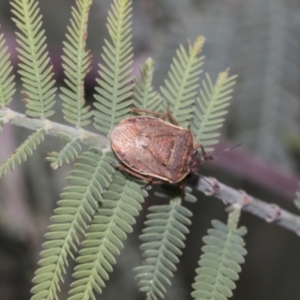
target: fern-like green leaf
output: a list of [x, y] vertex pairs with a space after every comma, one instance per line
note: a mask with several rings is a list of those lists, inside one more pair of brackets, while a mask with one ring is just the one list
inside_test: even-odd
[[[242, 227], [238, 229], [234, 226], [227, 226], [219, 221], [212, 221], [213, 229], [208, 230], [208, 235], [203, 238], [206, 245], [202, 248], [203, 253], [199, 261], [199, 267], [196, 271], [197, 275], [193, 287], [192, 297], [199, 300], [212, 299], [217, 299], [226, 300], [232, 296], [232, 290], [235, 289], [235, 281], [239, 278], [238, 274], [241, 270], [240, 264], [244, 263], [244, 257], [247, 252], [244, 247], [244, 241], [242, 237], [246, 232], [246, 228]], [[229, 221], [230, 224], [233, 221]]]
[[224, 115], [227, 114], [227, 107], [229, 106], [229, 102], [232, 97], [231, 94], [233, 90], [232, 87], [235, 83], [236, 76], [232, 76], [228, 77], [228, 70], [220, 73], [218, 77], [215, 85], [213, 85], [209, 76], [206, 77], [206, 81], [203, 81], [203, 87], [197, 100], [197, 109], [195, 110], [191, 130], [195, 137], [196, 141], [204, 146], [207, 152], [214, 150], [210, 146], [215, 145], [218, 141], [217, 137], [220, 135], [216, 130], [222, 127], [225, 120]]
[[57, 292], [59, 288], [59, 284], [65, 271], [68, 256], [74, 257], [72, 253], [77, 251], [77, 247], [79, 243], [77, 235], [79, 233], [84, 234], [88, 223], [98, 208], [98, 204], [102, 198], [101, 194], [109, 185], [115, 170], [112, 164], [117, 164], [111, 153], [99, 153], [92, 151], [88, 151], [81, 156], [79, 160], [67, 181], [69, 186], [65, 188], [61, 196], [63, 198], [58, 203], [59, 208], [55, 209], [54, 214], [51, 220], [53, 224], [48, 227], [48, 233], [44, 236], [47, 240], [43, 245], [44, 251], [41, 252], [42, 259], [38, 262], [40, 267], [36, 272], [33, 281], [35, 285], [31, 291], [34, 295], [31, 300], [42, 299], [48, 300], [57, 299]]
[[171, 201], [169, 205], [154, 206], [149, 208], [151, 213], [147, 216], [148, 219], [145, 223], [146, 227], [143, 231], [143, 233], [140, 238], [144, 242], [141, 247], [145, 258], [144, 265], [136, 268], [135, 269], [139, 283], [140, 291], [146, 293], [146, 300], [163, 299], [166, 292], [166, 287], [171, 284], [170, 279], [176, 270], [176, 265], [179, 261], [178, 257], [182, 254], [181, 250], [184, 246], [185, 235], [189, 232], [187, 227], [191, 222], [189, 218], [193, 215], [191, 212], [180, 204], [180, 198], [178, 197]]
[[12, 11], [15, 17], [13, 20], [21, 32], [15, 32], [18, 38], [17, 41], [20, 46], [17, 50], [18, 50], [20, 62], [19, 65], [20, 68], [19, 73], [20, 74], [24, 89], [23, 94], [25, 97], [24, 101], [27, 107], [26, 114], [31, 117], [35, 117], [46, 118], [50, 116], [55, 112], [51, 109], [54, 104], [54, 101], [56, 88], [54, 87], [55, 81], [53, 80], [52, 67], [48, 53], [45, 49], [46, 48], [44, 32], [41, 28], [42, 24], [42, 17], [39, 10], [37, 1], [33, 0], [13, 0], [11, 4], [13, 8]]
[[132, 58], [133, 57], [132, 50], [130, 29], [131, 27], [131, 1], [127, 0], [114, 0], [109, 13], [107, 24], [110, 37], [110, 41], [105, 40], [102, 57], [104, 63], [99, 65], [100, 71], [99, 70], [100, 79], [96, 80], [99, 86], [96, 89], [97, 94], [95, 96], [96, 101], [94, 115], [94, 124], [96, 128], [103, 132], [108, 132], [130, 113], [130, 107], [133, 103], [132, 97], [133, 81], [131, 74]]
[[89, 72], [91, 63], [91, 54], [86, 50], [87, 28], [87, 23], [89, 11], [92, 0], [76, 0], [76, 8], [72, 7], [72, 13], [71, 26], [68, 27], [68, 33], [65, 40], [63, 49], [64, 53], [62, 57], [64, 71], [66, 76], [65, 83], [68, 88], [62, 87], [61, 90], [62, 94], [60, 96], [63, 101], [63, 107], [64, 118], [69, 122], [78, 126], [84, 126], [90, 123], [89, 119], [93, 113], [90, 109], [90, 107], [85, 106], [84, 85], [84, 79], [87, 73]]
[[47, 153], [47, 155], [46, 160], [50, 162], [51, 162], [51, 166], [53, 169], [57, 169], [57, 168], [62, 166], [64, 163], [68, 164], [72, 161], [79, 156], [79, 154], [81, 151], [80, 139], [74, 139], [70, 136], [66, 134], [62, 133], [58, 135], [58, 136], [68, 141], [68, 142], [65, 146], [59, 153], [55, 152]]
[[44, 139], [46, 132], [44, 129], [39, 129], [29, 136], [14, 152], [0, 167], [0, 177], [6, 173], [8, 169], [13, 170], [16, 164], [21, 164], [22, 162], [27, 160], [27, 157], [32, 155], [34, 151], [37, 147]]
[[294, 201], [295, 206], [300, 210], [300, 192], [297, 192], [296, 195], [296, 197]]
[[161, 87], [161, 91], [164, 98], [167, 100], [168, 104], [171, 104], [170, 109], [174, 117], [183, 127], [187, 127], [193, 116], [195, 98], [197, 94], [197, 90], [199, 86], [199, 76], [202, 71], [200, 69], [203, 63], [203, 56], [199, 57], [204, 41], [204, 37], [199, 37], [192, 46], [190, 43], [188, 51], [181, 45], [177, 52], [177, 54], [172, 63], [168, 78], [165, 82], [165, 87]]
[[[167, 199], [174, 198], [178, 196], [179, 194], [182, 198], [182, 190], [177, 186], [172, 185], [168, 184], [162, 184], [154, 193], [156, 196], [161, 197]], [[183, 196], [184, 201], [191, 202], [189, 203], [194, 203], [198, 200], [197, 199], [192, 193], [192, 188], [188, 186], [185, 185], [184, 188], [184, 198]]]
[[112, 265], [115, 264], [115, 256], [120, 254], [120, 250], [123, 246], [122, 240], [126, 239], [127, 233], [132, 232], [132, 226], [141, 209], [141, 204], [147, 194], [137, 183], [127, 180], [125, 176], [121, 172], [116, 172], [112, 182], [108, 189], [103, 194], [101, 205], [94, 217], [91, 225], [88, 229], [80, 251], [80, 255], [76, 260], [78, 264], [75, 268], [73, 276], [76, 280], [72, 284], [72, 288], [69, 300], [95, 299], [94, 291], [101, 293], [104, 286], [109, 277], [108, 273], [112, 271]]
[[154, 65], [154, 61], [150, 58], [148, 58], [145, 64], [141, 70], [141, 79], [136, 81], [135, 86], [134, 96], [133, 97], [135, 101], [134, 103], [135, 107], [147, 110], [156, 112], [160, 110], [161, 100], [158, 93], [154, 89], [152, 85], [152, 81]]
[[12, 99], [12, 97], [15, 91], [15, 88], [14, 75], [11, 74], [12, 70], [11, 62], [10, 62], [9, 58], [10, 56], [5, 45], [5, 41], [4, 36], [3, 34], [0, 34], [0, 107], [4, 107], [8, 106]]

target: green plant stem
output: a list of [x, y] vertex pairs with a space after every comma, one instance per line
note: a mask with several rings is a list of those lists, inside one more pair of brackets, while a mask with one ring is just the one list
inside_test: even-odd
[[110, 148], [110, 143], [108, 138], [102, 135], [98, 134], [79, 128], [69, 126], [54, 122], [47, 119], [30, 118], [23, 114], [19, 113], [7, 108], [0, 108], [0, 120], [5, 124], [9, 123], [15, 125], [26, 128], [31, 130], [35, 130], [43, 128], [47, 131], [47, 134], [52, 136], [59, 137], [59, 133], [65, 133], [75, 138], [79, 138], [83, 144], [92, 147], [105, 151], [105, 148]]

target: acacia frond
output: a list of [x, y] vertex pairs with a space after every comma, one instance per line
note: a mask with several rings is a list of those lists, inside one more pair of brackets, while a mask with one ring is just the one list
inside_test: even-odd
[[107, 190], [103, 192], [101, 205], [93, 218], [92, 224], [88, 229], [80, 251], [79, 256], [76, 260], [78, 264], [75, 268], [73, 276], [76, 280], [72, 284], [72, 288], [69, 300], [95, 299], [94, 291], [101, 293], [104, 286], [109, 277], [108, 273], [112, 271], [112, 265], [116, 263], [115, 256], [119, 255], [120, 251], [123, 246], [122, 240], [126, 239], [128, 233], [132, 232], [132, 226], [141, 209], [141, 204], [147, 195], [146, 191], [142, 189], [140, 185], [127, 179], [122, 173], [116, 171], [111, 184]]
[[193, 203], [197, 202], [197, 198], [192, 194], [193, 191], [191, 187], [185, 186], [184, 189], [184, 201], [188, 202]]
[[200, 69], [203, 63], [203, 56], [199, 57], [204, 41], [204, 37], [200, 36], [195, 42], [194, 44], [190, 44], [188, 51], [181, 45], [177, 51], [170, 68], [168, 75], [168, 79], [165, 80], [165, 86], [161, 88], [162, 95], [166, 99], [168, 104], [170, 104], [170, 110], [175, 118], [182, 127], [187, 127], [193, 116], [195, 98], [197, 94], [197, 90], [199, 86], [199, 76], [202, 71]]
[[171, 201], [169, 205], [153, 206], [149, 208], [150, 212], [147, 217], [148, 219], [145, 223], [146, 227], [140, 237], [140, 239], [144, 242], [141, 247], [145, 260], [143, 265], [136, 268], [135, 269], [139, 283], [139, 291], [146, 293], [146, 299], [151, 300], [163, 298], [166, 291], [166, 287], [171, 284], [170, 279], [176, 270], [176, 265], [179, 261], [178, 257], [182, 254], [180, 248], [184, 248], [185, 235], [189, 232], [187, 227], [191, 222], [189, 218], [193, 215], [191, 212], [180, 204], [180, 198], [178, 197]]
[[55, 93], [56, 89], [54, 86], [55, 82], [53, 79], [52, 67], [48, 53], [45, 49], [46, 48], [44, 32], [41, 28], [42, 24], [42, 17], [39, 10], [37, 1], [33, 0], [13, 0], [11, 4], [13, 8], [12, 11], [15, 16], [13, 19], [20, 32], [15, 32], [18, 38], [17, 41], [20, 46], [17, 50], [19, 54], [18, 56], [21, 62], [19, 63], [21, 79], [22, 80], [24, 89], [23, 94], [25, 97], [24, 101], [27, 107], [26, 114], [31, 117], [37, 117], [46, 118], [50, 116], [55, 112], [51, 109], [54, 104]]
[[66, 35], [66, 40], [63, 47], [64, 55], [62, 56], [63, 64], [62, 64], [66, 77], [64, 81], [67, 87], [61, 87], [61, 92], [60, 97], [63, 101], [63, 108], [64, 118], [69, 122], [78, 126], [82, 127], [90, 123], [89, 119], [93, 114], [89, 107], [85, 106], [84, 83], [85, 75], [90, 71], [91, 59], [90, 51], [86, 50], [87, 26], [88, 16], [92, 0], [76, 0], [76, 8], [72, 6], [72, 13], [71, 24], [68, 28], [68, 32]]
[[[159, 197], [165, 198], [167, 199], [174, 198], [179, 195], [182, 197], [182, 190], [180, 189], [176, 186], [168, 184], [164, 184], [160, 186], [157, 191], [154, 192], [155, 195]], [[187, 202], [194, 203], [198, 200], [197, 199], [192, 193], [192, 188], [186, 185], [184, 187], [184, 195], [183, 200]]]
[[296, 195], [296, 197], [294, 201], [295, 206], [300, 210], [300, 192], [297, 192]]
[[240, 264], [244, 262], [244, 257], [247, 252], [244, 247], [244, 241], [242, 237], [246, 232], [245, 226], [238, 229], [232, 225], [231, 215], [227, 226], [219, 221], [212, 221], [213, 229], [208, 229], [208, 235], [203, 238], [206, 245], [202, 248], [203, 253], [198, 263], [200, 267], [196, 271], [197, 275], [193, 285], [194, 290], [191, 295], [195, 299], [201, 300], [210, 299], [221, 299], [225, 300], [232, 296], [232, 290], [235, 289], [235, 281], [239, 278], [238, 274], [241, 270]]
[[145, 64], [141, 69], [141, 80], [136, 80], [134, 89], [134, 93], [133, 97], [135, 101], [134, 104], [135, 107], [140, 108], [147, 110], [156, 112], [160, 110], [161, 100], [158, 93], [154, 89], [152, 85], [152, 81], [154, 65], [154, 61], [150, 58], [148, 58], [145, 63]]
[[77, 251], [77, 247], [79, 243], [77, 235], [79, 233], [84, 234], [87, 226], [95, 212], [98, 208], [99, 202], [102, 198], [101, 193], [110, 185], [115, 168], [110, 164], [115, 164], [116, 162], [111, 153], [105, 153], [90, 151], [83, 154], [75, 165], [75, 169], [71, 172], [71, 176], [67, 178], [68, 186], [61, 195], [62, 200], [58, 202], [59, 208], [55, 209], [54, 215], [51, 219], [53, 224], [48, 227], [48, 233], [44, 236], [48, 240], [43, 245], [44, 251], [40, 252], [42, 258], [39, 262], [40, 267], [36, 272], [33, 281], [35, 285], [31, 291], [35, 295], [30, 299], [44, 299], [51, 300], [57, 298], [57, 292], [59, 288], [59, 284], [65, 271], [68, 255], [73, 258], [73, 253]]
[[228, 69], [220, 73], [214, 86], [208, 74], [206, 77], [206, 81], [203, 80], [203, 87], [200, 92], [200, 96], [197, 99], [197, 109], [195, 109], [194, 116], [192, 123], [191, 130], [194, 135], [196, 141], [204, 146], [207, 152], [213, 150], [213, 148], [208, 146], [215, 145], [218, 141], [217, 137], [220, 135], [216, 130], [222, 127], [225, 120], [224, 115], [228, 114], [227, 108], [232, 97], [231, 94], [233, 90], [232, 87], [235, 83], [236, 75], [228, 77]]
[[131, 74], [132, 59], [131, 30], [131, 1], [127, 0], [114, 0], [108, 15], [107, 26], [111, 41], [105, 40], [105, 46], [103, 46], [103, 51], [102, 58], [105, 63], [99, 64], [100, 72], [99, 70], [100, 79], [97, 80], [98, 85], [95, 96], [94, 124], [96, 128], [103, 132], [108, 132], [130, 113], [130, 107], [133, 103], [132, 97], [133, 81]]
[[28, 159], [27, 158], [27, 157], [32, 155], [34, 151], [37, 147], [44, 139], [46, 132], [44, 129], [39, 129], [30, 135], [14, 152], [0, 167], [0, 177], [6, 173], [8, 169], [13, 170], [16, 164], [20, 164]]
[[62, 133], [61, 132], [58, 136], [68, 141], [68, 142], [60, 152], [47, 152], [47, 155], [46, 160], [50, 162], [51, 162], [51, 166], [53, 169], [57, 169], [57, 168], [62, 166], [64, 163], [68, 164], [80, 155], [78, 154], [80, 153], [82, 148], [81, 149], [80, 139], [78, 138], [74, 139], [70, 136], [66, 134]]
[[12, 67], [10, 59], [9, 61], [10, 55], [8, 52], [8, 48], [5, 46], [5, 42], [4, 35], [0, 33], [0, 107], [4, 107], [8, 106], [12, 99], [12, 97], [15, 91], [15, 85], [14, 78], [15, 76], [11, 74], [13, 68]]

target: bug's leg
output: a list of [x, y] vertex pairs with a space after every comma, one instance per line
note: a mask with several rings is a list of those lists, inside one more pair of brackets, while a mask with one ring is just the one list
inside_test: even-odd
[[148, 180], [144, 185], [143, 188], [145, 188], [150, 185], [157, 184], [161, 184], [165, 183], [161, 180], [153, 180], [153, 177], [148, 177], [147, 176]]
[[143, 109], [140, 109], [132, 107], [132, 109], [131, 107], [132, 112], [139, 113], [145, 113], [159, 117], [164, 120], [166, 119], [166, 115], [162, 113], [152, 111]]
[[242, 145], [242, 143], [239, 143], [233, 146], [229, 147], [228, 147], [218, 152], [214, 153], [214, 156], [220, 155], [224, 153], [225, 152], [227, 152], [233, 149]]
[[179, 126], [179, 124], [172, 114], [169, 108], [169, 104], [167, 108], [167, 112], [166, 114], [168, 118], [173, 125]]
[[180, 191], [181, 189], [182, 200], [184, 200], [185, 196], [185, 192], [183, 180], [178, 183], [179, 185]]
[[119, 166], [115, 166], [120, 170], [130, 174], [147, 182], [152, 181], [150, 180], [152, 179], [147, 176], [145, 176], [136, 172], [124, 165], [117, 165]]
[[213, 157], [212, 156], [208, 156], [206, 153], [204, 148], [202, 144], [197, 144], [196, 143], [195, 148], [200, 148], [202, 152], [202, 155], [205, 160], [213, 160]]
[[161, 184], [165, 183], [165, 181], [159, 180], [153, 180], [153, 177], [147, 177], [150, 178], [149, 184]]
[[124, 165], [117, 165], [119, 166], [115, 166], [120, 170], [126, 172], [132, 175], [133, 176], [143, 180], [146, 182], [144, 187], [145, 187], [150, 184], [160, 184], [164, 183], [163, 181], [159, 180], [153, 180], [153, 177], [149, 176], [146, 176], [136, 172]]

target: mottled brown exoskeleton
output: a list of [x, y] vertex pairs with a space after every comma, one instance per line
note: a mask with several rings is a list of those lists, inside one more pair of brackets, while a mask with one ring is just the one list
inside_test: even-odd
[[[206, 155], [203, 147], [199, 144], [195, 144], [193, 134], [188, 130], [159, 118], [146, 116], [134, 116], [121, 121], [111, 132], [111, 142], [112, 148], [117, 156], [124, 165], [120, 165], [119, 168], [129, 173], [150, 183], [158, 183], [163, 181], [167, 181], [171, 183], [180, 183], [189, 174], [198, 172], [201, 162], [201, 157], [196, 148], [201, 148], [204, 159], [212, 159]], [[132, 110], [136, 112], [145, 112], [165, 118], [163, 114], [136, 109]], [[168, 111], [167, 115], [172, 122], [176, 122]], [[153, 177], [161, 180], [159, 181], [153, 181]]]

